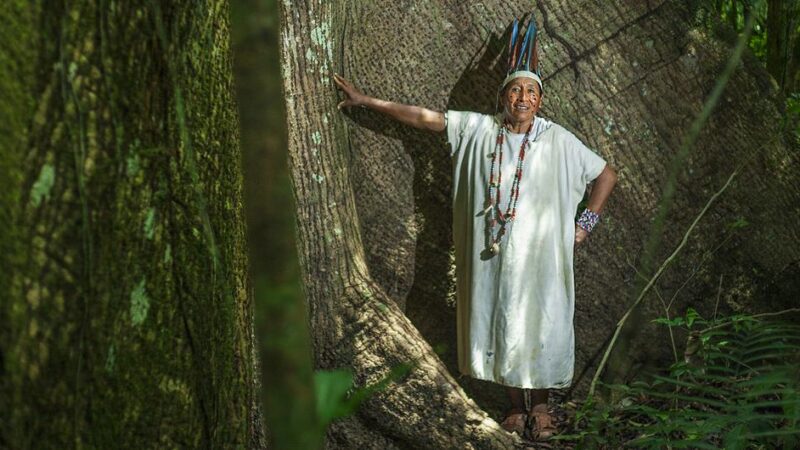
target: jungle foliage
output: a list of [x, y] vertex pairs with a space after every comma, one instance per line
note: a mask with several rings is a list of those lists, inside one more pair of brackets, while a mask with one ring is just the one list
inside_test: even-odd
[[620, 394], [621, 400], [612, 404], [589, 401], [575, 412], [573, 430], [558, 437], [559, 440], [579, 442], [583, 448], [716, 448], [739, 449], [760, 445], [770, 448], [796, 448], [800, 443], [800, 372], [796, 369], [800, 359], [800, 324], [772, 319], [773, 315], [736, 315], [705, 320], [690, 308], [683, 317], [655, 319], [658, 323], [684, 331], [688, 336], [682, 358], [665, 370], [647, 374], [630, 383], [606, 386]]

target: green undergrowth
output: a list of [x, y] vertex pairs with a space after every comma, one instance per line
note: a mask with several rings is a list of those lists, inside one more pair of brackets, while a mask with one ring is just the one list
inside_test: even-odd
[[614, 403], [587, 402], [576, 412], [572, 429], [557, 439], [578, 443], [578, 448], [708, 448], [747, 449], [755, 448], [792, 449], [800, 447], [800, 327], [796, 321], [776, 320], [777, 314], [737, 315], [706, 321], [690, 308], [685, 317], [655, 319], [666, 326], [682, 328], [689, 334], [682, 359], [663, 371], [647, 374], [630, 383], [622, 385], [606, 385], [620, 400]]

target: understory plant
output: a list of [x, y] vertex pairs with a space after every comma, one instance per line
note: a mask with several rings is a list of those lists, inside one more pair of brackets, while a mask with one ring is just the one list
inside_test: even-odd
[[[590, 400], [577, 411], [572, 432], [557, 438], [577, 442], [580, 448], [722, 448], [730, 449], [773, 448], [793, 449], [800, 447], [800, 327], [797, 322], [775, 319], [787, 312], [752, 315], [735, 315], [707, 321], [690, 308], [684, 317], [655, 319], [660, 324], [686, 329], [688, 337], [682, 359], [660, 372], [650, 373], [631, 383], [605, 386], [617, 393], [620, 401], [610, 404]], [[800, 308], [787, 311], [796, 315]]]

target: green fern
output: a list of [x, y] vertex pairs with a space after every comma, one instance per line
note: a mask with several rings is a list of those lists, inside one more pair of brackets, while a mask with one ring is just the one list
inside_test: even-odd
[[577, 413], [573, 433], [557, 437], [562, 440], [577, 441], [581, 448], [710, 448], [742, 449], [751, 448], [799, 448], [800, 442], [800, 325], [763, 319], [756, 316], [739, 315], [708, 322], [691, 309], [684, 318], [655, 321], [670, 326], [684, 327], [689, 333], [684, 359], [662, 373], [649, 375], [628, 385], [606, 386], [618, 392], [622, 400], [614, 405], [587, 403]]

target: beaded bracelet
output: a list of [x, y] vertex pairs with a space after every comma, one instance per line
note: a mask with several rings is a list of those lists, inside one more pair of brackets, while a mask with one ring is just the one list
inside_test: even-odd
[[598, 222], [600, 215], [586, 208], [583, 211], [580, 217], [577, 222], [577, 225], [586, 231], [591, 232]]

